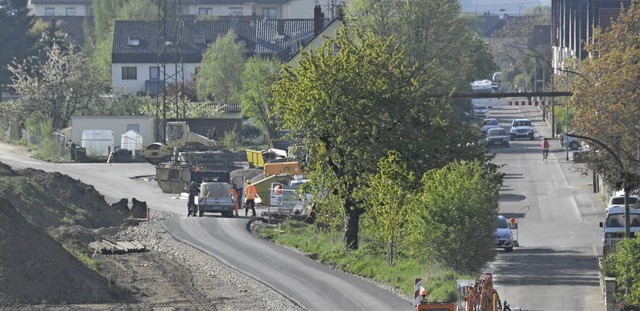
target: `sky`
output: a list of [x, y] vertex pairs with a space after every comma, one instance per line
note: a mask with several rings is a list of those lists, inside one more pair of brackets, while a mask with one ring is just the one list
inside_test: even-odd
[[528, 8], [540, 5], [551, 6], [551, 0], [459, 0], [462, 7], [462, 11], [468, 13], [473, 13], [482, 14], [486, 12], [489, 12], [493, 14], [501, 14], [503, 9], [505, 13], [512, 15], [522, 15]]

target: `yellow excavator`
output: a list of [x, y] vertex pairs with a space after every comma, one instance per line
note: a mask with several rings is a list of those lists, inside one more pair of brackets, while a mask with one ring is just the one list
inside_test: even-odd
[[206, 151], [219, 149], [220, 145], [217, 141], [208, 138], [204, 136], [190, 131], [188, 124], [184, 121], [172, 121], [167, 123], [166, 128], [166, 143], [156, 142], [140, 150], [140, 156], [144, 157], [150, 164], [157, 165], [170, 158], [178, 152], [187, 151]]

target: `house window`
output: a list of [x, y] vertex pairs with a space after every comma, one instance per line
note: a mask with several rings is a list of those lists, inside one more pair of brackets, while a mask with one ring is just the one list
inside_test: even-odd
[[277, 9], [275, 8], [263, 8], [262, 13], [267, 19], [276, 19], [278, 18], [277, 13]]
[[127, 45], [130, 46], [139, 46], [140, 44], [140, 38], [134, 37], [129, 37], [128, 40]]
[[65, 10], [65, 15], [68, 16], [76, 16], [76, 12], [75, 7], [67, 7]]
[[149, 79], [152, 80], [158, 80], [159, 78], [160, 71], [159, 67], [155, 66], [149, 68]]
[[242, 16], [243, 14], [243, 8], [241, 7], [229, 7], [229, 15], [232, 16]]
[[213, 11], [211, 7], [200, 7], [202, 8], [198, 8], [198, 15], [201, 16], [211, 16], [213, 15]]
[[195, 35], [194, 38], [194, 44], [206, 45], [206, 36], [204, 35]]
[[45, 7], [45, 16], [55, 16], [55, 8], [53, 7]]
[[137, 67], [122, 67], [122, 80], [137, 80]]

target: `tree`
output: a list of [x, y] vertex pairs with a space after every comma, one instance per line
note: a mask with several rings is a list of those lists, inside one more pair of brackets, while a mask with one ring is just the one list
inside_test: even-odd
[[448, 0], [444, 1], [426, 0], [407, 1], [401, 0], [356, 0], [349, 2], [347, 9], [350, 23], [367, 34], [384, 37], [392, 37], [393, 46], [398, 45], [404, 51], [407, 58], [414, 63], [431, 67], [428, 73], [434, 77], [432, 83], [437, 86], [437, 91], [447, 93], [455, 87], [470, 91], [469, 82], [490, 76], [497, 68], [493, 62], [487, 46], [477, 34], [471, 30], [466, 21], [460, 13], [460, 6], [458, 0]]
[[10, 106], [14, 115], [22, 116], [29, 115], [40, 115], [51, 120], [54, 129], [67, 127], [72, 116], [76, 114], [81, 114], [102, 109], [99, 97], [104, 86], [93, 77], [94, 72], [84, 54], [78, 51], [77, 47], [73, 46], [65, 53], [59, 46], [54, 44], [52, 48], [46, 48], [47, 56], [45, 62], [36, 57], [31, 57], [19, 64], [15, 63], [8, 67], [12, 74], [12, 82], [11, 86], [20, 95], [20, 99]]
[[33, 45], [38, 37], [29, 35], [29, 31], [34, 22], [34, 17], [29, 15], [28, 0], [0, 0], [0, 30], [0, 42], [3, 42], [0, 46], [0, 93], [4, 92], [7, 85], [11, 82], [9, 72], [7, 66], [15, 59], [19, 61], [27, 57], [32, 50]]
[[[308, 151], [308, 162], [303, 163], [305, 172], [317, 172], [323, 188], [336, 200], [342, 202], [346, 223], [345, 242], [347, 247], [354, 249], [358, 247], [359, 218], [368, 209], [355, 192], [360, 188], [369, 186], [365, 177], [377, 171], [377, 164], [380, 158], [387, 156], [388, 151], [396, 149], [407, 162], [407, 168], [420, 176], [429, 169], [441, 167], [456, 159], [479, 159], [484, 157], [484, 152], [476, 143], [479, 136], [472, 128], [454, 118], [450, 101], [446, 98], [434, 99], [430, 97], [433, 76], [407, 64], [402, 51], [391, 48], [391, 40], [378, 37], [363, 37], [356, 32], [351, 33], [343, 27], [334, 38], [326, 41], [317, 52], [303, 53], [296, 69], [287, 66], [274, 86], [274, 109], [276, 114], [283, 119], [283, 126], [302, 139], [302, 143]], [[334, 51], [333, 46], [340, 48]]]
[[498, 206], [498, 195], [500, 184], [493, 179], [492, 174], [488, 174], [480, 162], [456, 161], [440, 169], [434, 169], [425, 174], [422, 179], [423, 187], [413, 207], [413, 216], [411, 225], [417, 228], [407, 240], [416, 252], [429, 252], [433, 257], [458, 271], [471, 272], [476, 272], [495, 257], [495, 235]]
[[395, 151], [390, 151], [387, 157], [380, 159], [378, 166], [378, 172], [369, 179], [369, 186], [363, 194], [363, 201], [370, 207], [363, 220], [363, 225], [369, 228], [373, 239], [387, 245], [387, 262], [390, 266], [394, 264], [395, 248], [402, 244], [403, 237], [411, 229], [409, 217], [413, 217], [409, 210], [410, 189], [415, 180], [413, 173], [408, 171], [405, 163], [401, 161], [399, 153]]
[[244, 48], [235, 42], [235, 35], [232, 29], [227, 34], [217, 38], [215, 42], [206, 50], [202, 60], [200, 70], [197, 76], [197, 92], [198, 96], [202, 101], [211, 98], [218, 105], [225, 105], [236, 101], [242, 86], [242, 74], [245, 62], [244, 55]]
[[635, 310], [640, 306], [640, 236], [630, 239], [626, 239], [617, 243], [614, 252], [605, 257], [603, 266], [606, 270], [607, 276], [616, 277], [617, 282], [616, 291], [616, 300], [620, 302], [626, 302], [636, 307]]
[[277, 124], [278, 118], [272, 113], [273, 103], [273, 96], [271, 90], [271, 86], [276, 80], [277, 76], [276, 74], [281, 65], [279, 61], [275, 59], [262, 59], [258, 56], [254, 56], [246, 63], [244, 71], [242, 75], [242, 88], [241, 101], [243, 114], [254, 120], [257, 125], [267, 132], [271, 140], [277, 137]]
[[551, 25], [551, 8], [547, 6], [537, 6], [528, 9], [522, 17], [509, 19], [503, 28], [498, 31], [491, 40], [492, 53], [496, 62], [503, 73], [502, 86], [510, 90], [514, 90], [516, 86], [519, 88], [530, 91], [534, 89], [536, 78], [540, 79], [544, 76], [547, 80], [543, 83], [550, 83], [552, 72], [551, 64], [552, 54], [550, 44], [533, 46], [529, 44], [530, 39], [534, 37], [534, 31], [538, 25]]
[[[640, 32], [640, 3], [634, 0], [629, 8], [622, 11], [617, 20], [613, 21], [610, 29], [604, 33], [600, 28], [594, 32], [594, 42], [585, 46], [591, 57], [584, 60], [580, 66], [578, 74], [567, 74], [572, 81], [573, 95], [570, 101], [570, 106], [575, 112], [575, 118], [570, 127], [579, 134], [597, 139], [612, 148], [617, 153], [627, 173], [636, 174], [640, 168], [639, 163], [640, 129], [637, 124], [640, 117], [640, 90], [637, 85], [640, 78], [640, 54], [638, 33]], [[590, 144], [594, 152], [589, 152], [587, 158], [588, 168], [603, 176], [608, 183], [619, 189], [625, 176], [611, 154], [598, 145]]]

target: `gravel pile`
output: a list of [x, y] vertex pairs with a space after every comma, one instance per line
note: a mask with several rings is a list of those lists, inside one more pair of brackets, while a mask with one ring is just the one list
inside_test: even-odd
[[151, 211], [151, 220], [128, 228], [119, 232], [117, 238], [121, 240], [135, 240], [141, 242], [149, 251], [162, 253], [172, 256], [176, 261], [181, 263], [192, 273], [194, 284], [200, 288], [206, 288], [205, 284], [216, 284], [216, 290], [223, 290], [219, 286], [231, 287], [230, 291], [250, 293], [251, 299], [243, 299], [239, 301], [227, 300], [227, 306], [234, 310], [269, 310], [280, 311], [287, 310], [296, 311], [305, 309], [295, 304], [274, 290], [250, 277], [230, 268], [215, 258], [197, 249], [174, 239], [165, 229], [161, 222], [169, 215], [155, 211]]

